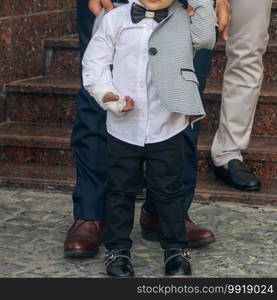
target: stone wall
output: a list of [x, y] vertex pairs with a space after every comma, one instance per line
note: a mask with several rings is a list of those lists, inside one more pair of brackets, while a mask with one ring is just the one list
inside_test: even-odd
[[[44, 71], [42, 44], [43, 38], [52, 37], [75, 33], [76, 29], [75, 13], [77, 0], [0, 0], [0, 89], [6, 83], [16, 80], [34, 76], [41, 75]], [[4, 104], [1, 101], [1, 94], [0, 97], [0, 123], [3, 116], [3, 108]]]

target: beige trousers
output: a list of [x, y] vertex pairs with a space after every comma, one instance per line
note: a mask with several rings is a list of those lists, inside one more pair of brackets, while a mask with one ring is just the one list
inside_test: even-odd
[[231, 26], [228, 40], [226, 43], [226, 49], [227, 63], [224, 75], [219, 127], [214, 138], [211, 151], [213, 161], [216, 166], [221, 166], [233, 159], [243, 160], [241, 150], [247, 149], [249, 142], [257, 103], [260, 93], [263, 77], [263, 67], [262, 58], [267, 46], [268, 40], [268, 29], [272, 4], [272, 0], [229, 0], [233, 8]]

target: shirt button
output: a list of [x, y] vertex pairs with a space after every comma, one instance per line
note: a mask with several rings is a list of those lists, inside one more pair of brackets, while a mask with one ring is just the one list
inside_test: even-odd
[[156, 55], [158, 51], [156, 48], [152, 47], [149, 49], [149, 54], [152, 55]]

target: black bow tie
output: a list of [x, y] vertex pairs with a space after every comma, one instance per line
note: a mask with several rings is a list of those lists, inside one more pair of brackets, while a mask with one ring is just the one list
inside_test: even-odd
[[137, 23], [139, 22], [146, 17], [149, 17], [154, 19], [158, 23], [168, 16], [168, 8], [163, 9], [159, 10], [148, 10], [141, 6], [135, 3], [133, 3], [131, 9], [131, 18], [133, 23]]

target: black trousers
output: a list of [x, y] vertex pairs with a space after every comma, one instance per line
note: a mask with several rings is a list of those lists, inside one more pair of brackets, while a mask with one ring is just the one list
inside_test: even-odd
[[160, 216], [163, 233], [160, 246], [164, 249], [175, 248], [185, 248], [187, 241], [184, 226], [184, 217], [185, 213], [184, 204], [184, 194], [185, 190], [183, 181], [184, 173], [184, 142], [183, 131], [170, 139], [160, 142], [146, 145], [142, 147], [126, 143], [108, 134], [107, 146], [108, 152], [107, 158], [108, 168], [108, 179], [106, 209], [106, 217], [107, 227], [104, 237], [104, 241], [106, 248], [110, 250], [117, 249], [130, 249], [132, 245], [132, 241], [130, 237], [133, 225], [134, 215], [135, 195], [139, 193], [143, 186], [143, 165], [146, 164], [146, 184], [147, 188], [152, 194], [159, 217]]

